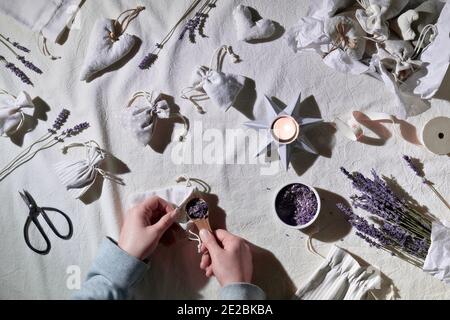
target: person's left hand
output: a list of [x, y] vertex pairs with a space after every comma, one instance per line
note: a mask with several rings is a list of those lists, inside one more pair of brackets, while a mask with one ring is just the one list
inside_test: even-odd
[[147, 258], [156, 248], [161, 238], [164, 234], [174, 223], [177, 217], [178, 213], [167, 201], [158, 197], [150, 197], [145, 200], [128, 211], [121, 229], [118, 244], [120, 248], [136, 258], [143, 260]]

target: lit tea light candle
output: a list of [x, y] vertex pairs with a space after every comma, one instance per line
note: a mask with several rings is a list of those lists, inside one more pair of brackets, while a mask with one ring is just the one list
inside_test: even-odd
[[273, 122], [272, 127], [272, 133], [274, 137], [278, 142], [287, 144], [292, 142], [296, 140], [299, 134], [299, 126], [296, 120], [292, 116], [284, 115], [279, 117]]

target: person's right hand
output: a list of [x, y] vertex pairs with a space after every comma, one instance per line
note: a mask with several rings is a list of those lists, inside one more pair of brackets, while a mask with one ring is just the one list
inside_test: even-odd
[[232, 234], [225, 230], [220, 229], [216, 230], [213, 234], [206, 229], [202, 229], [199, 234], [202, 241], [203, 254], [200, 265], [200, 268], [204, 270], [207, 277], [215, 276], [222, 287], [223, 286], [233, 283], [241, 282], [250, 283], [252, 279], [253, 267], [252, 256], [250, 248], [245, 240]]

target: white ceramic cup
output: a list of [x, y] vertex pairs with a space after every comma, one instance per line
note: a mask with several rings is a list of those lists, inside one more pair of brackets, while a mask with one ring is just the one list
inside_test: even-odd
[[[293, 182], [285, 185], [278, 189], [278, 190], [275, 195], [273, 203], [274, 205], [274, 212], [276, 216], [276, 219], [283, 225], [289, 228], [301, 230], [306, 228], [312, 225], [317, 219], [319, 215], [321, 208], [321, 200], [319, 195], [316, 189], [306, 184], [297, 182]], [[317, 200], [317, 209], [313, 218], [307, 223], [303, 225], [291, 225], [282, 220], [277, 211], [276, 204], [276, 200], [281, 191], [288, 186], [292, 185], [294, 184], [300, 184], [305, 186], [309, 188], [314, 194]]]

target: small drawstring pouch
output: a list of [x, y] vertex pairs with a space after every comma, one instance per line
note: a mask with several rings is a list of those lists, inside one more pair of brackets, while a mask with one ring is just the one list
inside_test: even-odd
[[233, 12], [233, 16], [238, 40], [243, 41], [248, 41], [263, 40], [272, 37], [276, 30], [275, 23], [271, 20], [262, 18], [258, 20], [255, 19], [250, 8], [244, 5], [238, 5]]
[[[186, 204], [193, 198], [198, 198], [201, 193], [209, 193], [209, 188], [203, 181], [182, 175], [182, 176], [177, 177], [176, 182], [180, 184], [161, 189], [135, 193], [129, 196], [127, 200], [127, 207], [130, 208], [140, 203], [146, 199], [153, 196], [157, 196], [167, 201], [180, 211], [177, 221], [185, 231], [188, 239], [197, 243], [197, 249], [200, 253], [201, 243], [202, 243], [199, 235], [192, 231], [192, 225], [189, 221], [187, 214], [184, 210]], [[197, 186], [194, 186], [194, 182]]]
[[[133, 132], [137, 140], [144, 146], [149, 145], [154, 135], [156, 135], [156, 129], [158, 120], [164, 119], [177, 118], [183, 122], [184, 128], [183, 133], [179, 136], [179, 140], [183, 141], [188, 131], [188, 123], [184, 116], [177, 112], [172, 112], [169, 105], [161, 93], [140, 91], [133, 94], [127, 105], [126, 109], [121, 113], [121, 121], [124, 127], [130, 131]], [[145, 103], [135, 103], [139, 99]]]
[[18, 97], [12, 95], [5, 91], [0, 89], [0, 136], [4, 137], [8, 137], [13, 135], [21, 129], [24, 123], [26, 114], [31, 115], [29, 111], [34, 112], [35, 107], [29, 94], [22, 90], [17, 96]]
[[346, 251], [336, 246], [333, 246], [327, 257], [308, 281], [298, 289], [293, 299], [310, 300], [358, 300], [367, 299], [369, 293], [373, 290], [381, 287], [382, 279], [380, 273], [373, 268], [363, 267]]
[[85, 58], [80, 75], [80, 81], [90, 81], [96, 74], [122, 59], [130, 52], [137, 42], [136, 36], [125, 33], [129, 25], [139, 14], [145, 8], [139, 5], [137, 8], [124, 11], [119, 15], [117, 19], [110, 19], [102, 18], [97, 20], [92, 30]]
[[366, 41], [365, 36], [366, 34], [357, 21], [351, 17], [343, 14], [341, 15], [337, 15], [326, 20], [324, 28], [326, 33], [330, 39], [332, 47], [325, 56], [337, 49], [343, 50], [351, 58], [357, 60], [361, 60], [364, 54], [366, 46]]
[[378, 39], [386, 40], [389, 36], [389, 26], [387, 21], [398, 15], [404, 7], [408, 4], [409, 0], [357, 0], [363, 9], [357, 9], [355, 13], [356, 18], [365, 32], [374, 36]]
[[77, 161], [67, 160], [60, 161], [54, 165], [55, 170], [58, 177], [67, 190], [71, 192], [77, 200], [86, 193], [94, 183], [98, 175], [100, 175], [104, 178], [123, 185], [123, 180], [115, 176], [100, 168], [100, 167], [107, 157], [107, 153], [101, 149], [97, 142], [91, 140], [84, 143], [73, 143], [62, 147], [62, 152], [65, 153], [71, 148], [80, 147], [84, 148], [86, 152], [85, 158]]
[[199, 113], [205, 113], [204, 109], [200, 106], [199, 102], [209, 99], [221, 110], [226, 111], [232, 106], [240, 92], [244, 86], [245, 81], [245, 77], [229, 73], [222, 72], [223, 60], [227, 54], [234, 58], [233, 63], [239, 63], [239, 57], [235, 54], [230, 46], [225, 45], [218, 48], [214, 54], [209, 67], [201, 66], [197, 67], [192, 77], [190, 86], [182, 90], [181, 98], [191, 101]]

